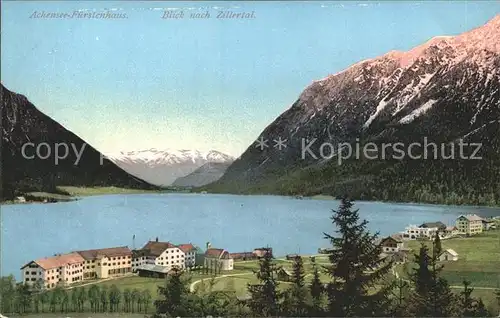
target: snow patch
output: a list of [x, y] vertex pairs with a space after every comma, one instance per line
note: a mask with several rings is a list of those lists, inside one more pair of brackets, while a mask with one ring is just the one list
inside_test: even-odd
[[438, 100], [429, 100], [411, 113], [400, 120], [399, 123], [403, 124], [407, 124], [411, 122], [416, 118], [426, 113], [437, 101]]
[[369, 117], [369, 118], [365, 123], [363, 126], [364, 128], [368, 128], [371, 124], [373, 121], [386, 106], [388, 102], [389, 101], [385, 101], [385, 98], [381, 100], [377, 106], [375, 113]]

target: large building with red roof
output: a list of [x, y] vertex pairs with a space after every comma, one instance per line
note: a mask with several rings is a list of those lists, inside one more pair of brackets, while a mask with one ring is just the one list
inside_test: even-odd
[[24, 283], [27, 284], [32, 285], [38, 282], [41, 287], [48, 289], [56, 287], [58, 285], [66, 285], [81, 281], [83, 280], [83, 269], [84, 259], [79, 253], [70, 253], [68, 254], [62, 254], [31, 261], [21, 267], [21, 276]]

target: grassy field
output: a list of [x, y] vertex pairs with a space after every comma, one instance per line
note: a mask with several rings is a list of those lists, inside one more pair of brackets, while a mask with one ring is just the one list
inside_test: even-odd
[[[455, 250], [459, 255], [459, 260], [454, 262], [444, 262], [443, 276], [447, 279], [452, 286], [461, 286], [464, 279], [471, 282], [472, 286], [498, 288], [500, 288], [500, 230], [492, 230], [473, 237], [448, 239], [442, 241], [442, 248], [447, 249], [449, 248]], [[413, 241], [408, 241], [405, 245], [411, 248], [416, 252], [419, 249], [421, 242]], [[400, 266], [397, 271], [404, 276], [405, 270]], [[424, 242], [431, 249], [432, 242]], [[406, 272], [412, 265], [408, 264], [406, 268]]]
[[63, 186], [59, 186], [58, 189], [68, 193], [72, 196], [90, 196], [95, 195], [118, 194], [128, 194], [149, 193], [155, 193], [162, 192], [162, 190], [153, 190], [133, 189], [114, 187], [85, 187]]

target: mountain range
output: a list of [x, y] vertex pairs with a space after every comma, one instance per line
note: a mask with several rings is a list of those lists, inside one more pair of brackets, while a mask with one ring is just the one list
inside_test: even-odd
[[161, 150], [153, 148], [145, 150], [125, 152], [108, 155], [108, 158], [120, 167], [131, 174], [136, 176], [158, 186], [200, 186], [217, 180], [221, 177], [225, 170], [234, 160], [232, 156], [213, 150], [207, 152], [203, 152], [196, 150], [177, 150], [169, 149]]
[[[129, 174], [104, 157], [101, 153], [58, 123], [38, 110], [25, 96], [12, 92], [2, 85], [0, 86], [1, 100], [0, 108], [1, 128], [1, 141], [0, 174], [1, 184], [0, 199], [10, 199], [15, 196], [28, 192], [40, 191], [45, 192], [58, 192], [57, 186], [63, 185], [84, 186], [111, 186], [132, 188], [149, 189], [157, 188], [148, 183]], [[55, 150], [56, 144], [65, 144], [68, 148], [68, 154], [66, 158], [56, 161]], [[44, 142], [47, 146], [40, 147], [39, 155], [35, 155], [36, 148]], [[77, 149], [81, 156], [77, 155], [73, 149]], [[63, 146], [59, 146], [63, 155]], [[50, 147], [50, 153], [46, 154]]]
[[[340, 72], [314, 82], [305, 89], [291, 107], [265, 128], [257, 138], [269, 142], [265, 145], [252, 144], [227, 170], [222, 178], [205, 189], [216, 192], [343, 195], [348, 193], [355, 198], [381, 200], [491, 204], [500, 203], [500, 16], [497, 16], [485, 25], [457, 36], [439, 36], [407, 52], [393, 51], [379, 57], [362, 61]], [[393, 159], [373, 160], [363, 156], [338, 163], [338, 155], [344, 152], [333, 152], [333, 156], [314, 158], [321, 151], [339, 149], [341, 144], [362, 145], [373, 143], [378, 146], [398, 142], [408, 145], [425, 139], [438, 145], [457, 144], [459, 140], [469, 143], [481, 143], [481, 160], [460, 159], [448, 161], [441, 157], [433, 160]], [[273, 140], [286, 140], [286, 147], [273, 147]]]

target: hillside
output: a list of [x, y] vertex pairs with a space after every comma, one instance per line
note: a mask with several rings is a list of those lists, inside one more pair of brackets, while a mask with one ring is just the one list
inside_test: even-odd
[[[10, 91], [1, 84], [1, 104], [0, 111], [2, 123], [1, 148], [1, 180], [3, 199], [8, 199], [25, 192], [39, 191], [46, 192], [57, 192], [57, 185], [76, 186], [110, 186], [147, 189], [153, 187], [142, 180], [130, 175], [105, 158], [101, 162], [102, 154], [73, 133], [69, 131], [52, 119], [41, 112], [24, 96]], [[56, 165], [55, 154], [55, 146], [59, 143], [68, 145], [68, 156], [64, 159], [60, 159]], [[51, 149], [51, 153], [46, 157], [47, 149], [44, 145], [40, 150], [40, 156], [35, 155], [35, 149], [42, 143], [46, 143]], [[80, 160], [78, 161], [74, 149], [79, 152], [84, 146]], [[22, 154], [22, 146], [31, 143], [24, 148], [26, 156]], [[60, 146], [60, 151], [64, 154], [64, 148]]]
[[[343, 71], [314, 82], [303, 91], [293, 105], [266, 128], [258, 137], [268, 140], [269, 146], [262, 150], [253, 144], [229, 167], [222, 179], [206, 188], [214, 192], [300, 194], [306, 195], [323, 194], [341, 195], [347, 193], [358, 199], [428, 202], [462, 204], [500, 204], [500, 194], [500, 88], [500, 15], [481, 27], [454, 37], [437, 37], [407, 52], [392, 51], [382, 56], [360, 62]], [[458, 143], [481, 143], [480, 160], [471, 160], [473, 147], [465, 148], [464, 159], [456, 156], [451, 160], [440, 154], [435, 158], [415, 160], [406, 156], [402, 159], [395, 159], [391, 150], [382, 158], [380, 151], [383, 145], [401, 143], [407, 148], [413, 143], [425, 142], [445, 146], [445, 154], [450, 154], [451, 143], [458, 148]], [[352, 156], [339, 164], [338, 150], [343, 142], [350, 145], [353, 150], [358, 144], [361, 149], [372, 141], [379, 149], [377, 159], [368, 159], [366, 155]], [[274, 147], [272, 141], [280, 138], [287, 141], [287, 147], [280, 150]], [[414, 150], [413, 155], [424, 155], [423, 146]], [[323, 144], [329, 145], [322, 150], [328, 154], [322, 157], [318, 155]]]

